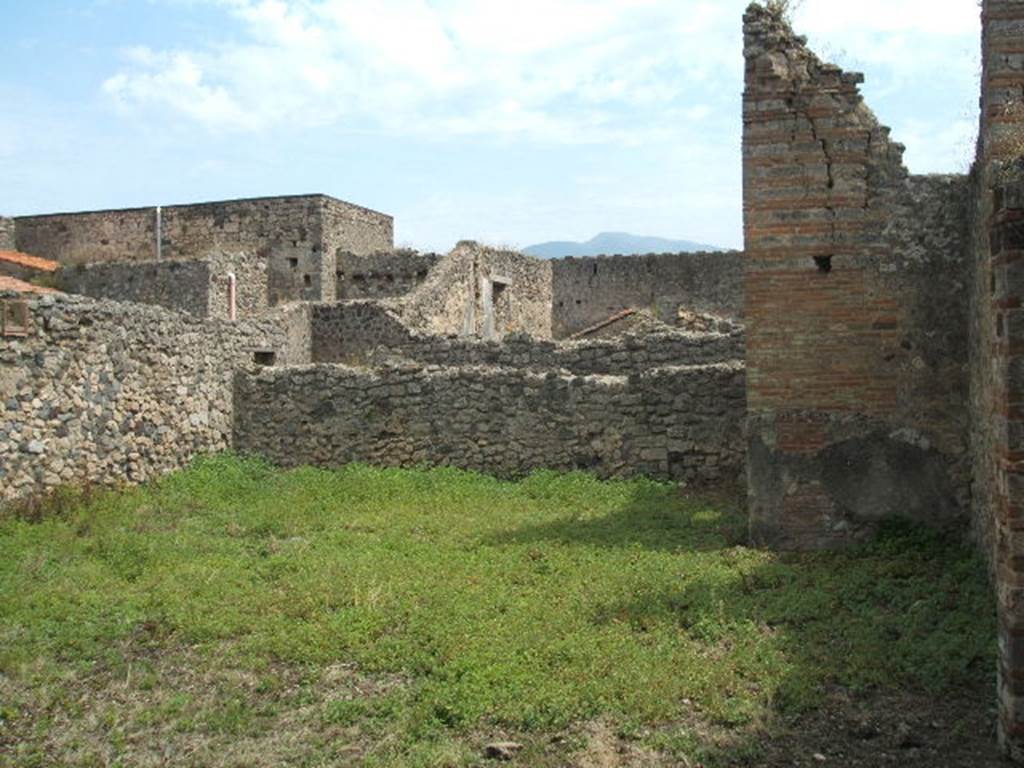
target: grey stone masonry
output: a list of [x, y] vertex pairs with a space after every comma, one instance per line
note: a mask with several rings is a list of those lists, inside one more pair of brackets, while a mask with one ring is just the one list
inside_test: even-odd
[[[0, 341], [0, 501], [23, 497], [65, 483], [108, 483], [139, 482], [185, 465], [197, 454], [230, 449], [233, 402], [232, 378], [235, 370], [253, 367], [256, 351], [282, 352], [285, 339], [278, 321], [224, 322], [200, 319], [150, 306], [51, 294], [28, 302], [29, 334]], [[11, 294], [0, 294], [0, 301], [20, 301]]]
[[0, 250], [16, 250], [15, 224], [15, 220], [11, 218], [0, 217]]
[[737, 481], [743, 467], [744, 370], [741, 363], [665, 368], [628, 376], [589, 376], [482, 367], [444, 368], [411, 364], [379, 367], [371, 371], [338, 365], [288, 367], [241, 373], [236, 377], [234, 449], [264, 457], [280, 465], [339, 466], [356, 460], [385, 466], [450, 465], [512, 478], [542, 467], [560, 470], [584, 469], [605, 477], [640, 475], [690, 482]]
[[556, 338], [565, 337], [600, 322], [625, 309], [648, 309], [664, 322], [674, 325], [678, 309], [712, 313], [728, 317], [740, 317], [743, 312], [743, 260], [740, 252], [708, 253], [652, 254], [644, 256], [608, 256], [558, 259], [552, 261], [552, 329]]
[[402, 250], [360, 255], [345, 251], [338, 251], [336, 272], [337, 286], [336, 294], [339, 300], [373, 299], [403, 296], [411, 292], [425, 281], [429, 272], [443, 257], [439, 254]]
[[423, 333], [406, 327], [395, 305], [379, 302], [362, 301], [311, 305], [312, 361], [364, 365], [387, 359], [405, 359], [427, 364], [458, 367], [484, 365], [543, 370], [565, 370], [580, 374], [625, 374], [665, 366], [706, 364], [742, 360], [744, 356], [744, 337], [742, 329], [734, 327], [728, 332], [691, 332], [659, 325], [659, 330], [616, 338], [589, 338], [576, 341], [554, 341], [534, 338], [526, 334], [510, 334], [500, 342], [460, 336], [442, 336]]

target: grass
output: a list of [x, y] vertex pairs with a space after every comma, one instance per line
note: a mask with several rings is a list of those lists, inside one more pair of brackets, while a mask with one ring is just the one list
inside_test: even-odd
[[485, 740], [511, 734], [526, 745], [522, 765], [542, 765], [553, 748], [560, 756], [585, 753], [595, 728], [636, 739], [655, 753], [713, 761], [713, 745], [817, 706], [831, 685], [858, 691], [896, 687], [938, 694], [978, 680], [994, 666], [993, 604], [980, 562], [959, 544], [924, 531], [895, 527], [874, 544], [851, 552], [784, 556], [742, 547], [744, 518], [736, 502], [686, 496], [673, 486], [646, 481], [602, 482], [586, 475], [539, 473], [515, 484], [457, 470], [303, 469], [286, 472], [234, 457], [217, 457], [148, 487], [122, 492], [102, 492], [0, 517], [0, 765], [473, 765]]

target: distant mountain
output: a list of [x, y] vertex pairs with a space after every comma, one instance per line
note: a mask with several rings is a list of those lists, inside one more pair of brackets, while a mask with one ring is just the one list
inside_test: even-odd
[[522, 249], [524, 253], [542, 258], [559, 258], [569, 256], [589, 256], [618, 254], [629, 255], [639, 255], [651, 253], [671, 253], [704, 251], [719, 252], [726, 250], [719, 247], [683, 240], [676, 240], [650, 236], [640, 236], [622, 232], [604, 232], [585, 242], [561, 241], [548, 242], [534, 245]]

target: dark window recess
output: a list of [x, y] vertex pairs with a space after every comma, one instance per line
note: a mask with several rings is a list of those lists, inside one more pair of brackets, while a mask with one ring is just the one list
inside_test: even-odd
[[393, 274], [387, 274], [383, 277], [385, 277], [385, 281], [389, 283], [393, 283], [395, 279]]
[[288, 262], [289, 266], [293, 269], [297, 269], [298, 265], [298, 258], [294, 257], [289, 257]]
[[592, 267], [593, 273], [595, 275], [597, 275], [598, 271], [598, 264], [594, 263]]
[[307, 274], [303, 276], [303, 278], [304, 286], [309, 287], [312, 285], [312, 279], [311, 275]]
[[352, 279], [356, 282], [365, 282], [366, 278], [366, 276], [362, 274], [355, 274]]
[[813, 259], [818, 271], [824, 273], [829, 273], [832, 269], [832, 256], [815, 256]]
[[275, 365], [276, 353], [272, 351], [256, 351], [254, 354], [254, 361], [256, 365], [267, 367]]
[[421, 270], [416, 273], [416, 277], [419, 279], [425, 279], [427, 275], [427, 270]]
[[2, 337], [20, 337], [27, 336], [29, 331], [29, 312], [27, 303], [20, 300], [0, 302], [0, 328], [2, 328]]

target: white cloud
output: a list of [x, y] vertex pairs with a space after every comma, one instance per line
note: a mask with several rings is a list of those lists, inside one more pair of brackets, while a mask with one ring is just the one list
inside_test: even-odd
[[[103, 85], [121, 109], [183, 115], [217, 131], [262, 131], [297, 124], [430, 137], [453, 135], [519, 136], [559, 143], [685, 141], [697, 131], [713, 131], [734, 121], [742, 80], [740, 17], [746, 0], [519, 0], [515, 3], [475, 0], [191, 0], [220, 6], [238, 25], [206, 48], [158, 51], [138, 47], [125, 52], [125, 65]], [[969, 79], [977, 67], [977, 9], [973, 0], [860, 0], [856, 3], [808, 0], [797, 13], [796, 26], [824, 56], [850, 68], [869, 70], [868, 94], [878, 96], [935, 83], [937, 77]], [[910, 143], [928, 122], [941, 126], [963, 117], [970, 93], [949, 112], [913, 121], [915, 136], [897, 136]], [[936, 140], [961, 140], [947, 131]], [[931, 146], [927, 167], [938, 157]]]
[[[378, 0], [208, 0], [224, 7], [240, 24], [244, 40], [203, 49], [155, 52], [140, 47], [125, 52], [126, 66], [107, 80], [103, 88], [123, 108], [172, 110], [217, 130], [258, 130], [299, 121], [316, 124], [361, 125], [403, 133], [481, 133], [520, 134], [560, 142], [617, 140], [644, 130], [649, 119], [657, 120], [659, 107], [679, 106], [681, 101], [707, 102], [707, 75], [730, 65], [739, 72], [740, 53], [736, 11], [711, 2], [672, 3], [667, 0], [522, 0], [515, 4], [466, 0]], [[641, 109], [653, 115], [637, 121]]]

